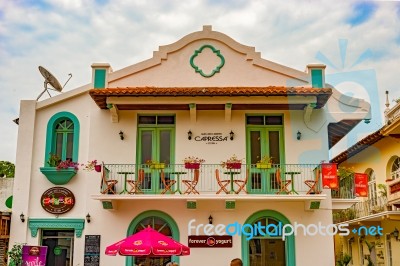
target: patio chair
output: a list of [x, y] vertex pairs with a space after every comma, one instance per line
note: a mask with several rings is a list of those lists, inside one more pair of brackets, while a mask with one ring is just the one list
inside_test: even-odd
[[305, 180], [304, 182], [309, 188], [309, 189], [306, 194], [320, 194], [321, 192], [318, 188], [320, 176], [320, 169], [318, 168], [317, 167], [314, 171], [314, 179], [312, 180]]
[[116, 194], [115, 190], [115, 186], [118, 182], [118, 180], [113, 179], [109, 179], [110, 171], [107, 167], [106, 168], [103, 161], [102, 164], [102, 170], [103, 170], [101, 175], [102, 177], [101, 194]]
[[144, 169], [139, 169], [138, 173], [137, 178], [136, 180], [127, 180], [127, 182], [131, 187], [130, 191], [127, 193], [131, 194], [144, 193], [141, 189], [141, 186], [144, 180], [145, 174]]
[[281, 177], [281, 170], [278, 168], [277, 167], [275, 174], [276, 179], [278, 186], [279, 191], [277, 192], [276, 193], [276, 194], [280, 194], [284, 192], [284, 193], [289, 194], [290, 192], [288, 188], [289, 185], [291, 184], [292, 180], [283, 180]]
[[238, 189], [236, 190], [235, 191], [236, 194], [238, 194], [242, 191], [243, 191], [247, 194], [248, 193], [246, 189], [246, 187], [248, 179], [250, 173], [250, 169], [247, 169], [246, 171], [246, 175], [244, 180], [239, 179], [237, 180], [233, 180], [233, 181], [237, 186], [238, 184]]
[[229, 194], [230, 193], [228, 189], [226, 187], [230, 184], [230, 180], [221, 180], [220, 178], [219, 171], [217, 168], [215, 172], [217, 182], [220, 188], [216, 193], [217, 194], [221, 193], [222, 191], [226, 193], [227, 194]]
[[195, 169], [194, 171], [194, 175], [193, 180], [182, 180], [182, 183], [186, 185], [187, 187], [187, 188], [183, 194], [192, 194], [190, 193], [196, 194], [200, 194], [196, 189], [197, 184], [198, 184], [200, 172], [199, 169]]
[[172, 187], [176, 182], [176, 180], [171, 179], [167, 179], [165, 178], [165, 174], [163, 170], [161, 170], [160, 174], [162, 182], [164, 186], [164, 190], [160, 193], [162, 194], [166, 194], [164, 193], [169, 192], [172, 194], [175, 193], [172, 191]]

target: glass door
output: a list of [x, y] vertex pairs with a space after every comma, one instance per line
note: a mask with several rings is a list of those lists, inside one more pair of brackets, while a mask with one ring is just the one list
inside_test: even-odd
[[[282, 128], [264, 127], [247, 127], [247, 161], [252, 165], [250, 178], [248, 186], [249, 192], [262, 194], [269, 193], [275, 193], [278, 188], [275, 178], [275, 173], [276, 169], [274, 166], [281, 164], [283, 155], [283, 147]], [[257, 162], [264, 156], [272, 157], [272, 168], [257, 168]]]
[[73, 266], [73, 256], [74, 234], [74, 230], [42, 230], [42, 241], [41, 245], [48, 247], [47, 255], [46, 266]]
[[173, 142], [174, 130], [171, 128], [147, 128], [139, 128], [138, 155], [138, 167], [145, 169], [145, 175], [144, 182], [142, 185], [142, 190], [146, 193], [160, 193], [164, 188], [161, 178], [161, 172], [164, 172], [166, 179], [169, 179], [169, 169], [173, 163], [172, 159], [173, 157]]

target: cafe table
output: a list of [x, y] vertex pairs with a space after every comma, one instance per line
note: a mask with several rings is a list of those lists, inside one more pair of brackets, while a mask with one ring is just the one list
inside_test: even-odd
[[127, 186], [127, 176], [130, 174], [135, 174], [134, 172], [126, 171], [122, 171], [120, 172], [116, 172], [119, 174], [123, 174], [124, 176], [124, 189], [118, 194], [124, 194], [128, 193]]
[[177, 186], [176, 190], [173, 191], [173, 193], [177, 193], [182, 194], [182, 192], [180, 188], [180, 175], [187, 174], [187, 172], [180, 171], [176, 171], [174, 172], [170, 172], [171, 175], [176, 175], [176, 184]]
[[233, 181], [234, 175], [242, 174], [241, 173], [240, 171], [236, 171], [228, 170], [230, 171], [225, 171], [224, 174], [229, 175], [230, 175], [230, 194], [231, 194], [235, 193], [233, 185]]
[[290, 189], [289, 194], [297, 194], [298, 196], [298, 192], [296, 190], [295, 192], [294, 185], [295, 187], [294, 182], [294, 176], [300, 174], [301, 174], [301, 172], [293, 171], [289, 171], [284, 173], [287, 175], [290, 175], [291, 177], [291, 191]]

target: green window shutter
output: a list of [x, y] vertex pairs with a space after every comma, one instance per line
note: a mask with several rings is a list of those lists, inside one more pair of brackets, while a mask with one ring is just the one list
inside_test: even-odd
[[94, 84], [94, 88], [105, 88], [106, 80], [106, 70], [104, 69], [96, 69], [95, 71]]
[[315, 69], [311, 70], [312, 87], [317, 88], [323, 88], [323, 81], [322, 70], [320, 69]]

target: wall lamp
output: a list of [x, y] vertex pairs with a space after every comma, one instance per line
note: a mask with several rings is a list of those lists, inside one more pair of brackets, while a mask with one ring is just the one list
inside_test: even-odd
[[299, 131], [297, 133], [297, 140], [300, 140], [301, 138], [302, 133]]
[[120, 129], [119, 135], [121, 140], [124, 140], [124, 132], [121, 130]]
[[190, 129], [187, 134], [188, 134], [188, 140], [191, 140], [192, 138], [192, 133]]
[[396, 227], [395, 230], [391, 233], [396, 240], [398, 241], [399, 239], [398, 240], [399, 236], [399, 231]]
[[86, 215], [86, 220], [89, 224], [91, 221], [91, 217], [89, 213]]
[[25, 217], [23, 213], [23, 211], [20, 215], [20, 219], [23, 224], [25, 221]]
[[213, 224], [213, 217], [211, 215], [209, 217], [208, 216], [209, 224]]
[[229, 134], [230, 136], [230, 140], [233, 140], [234, 138], [234, 132], [231, 130]]

